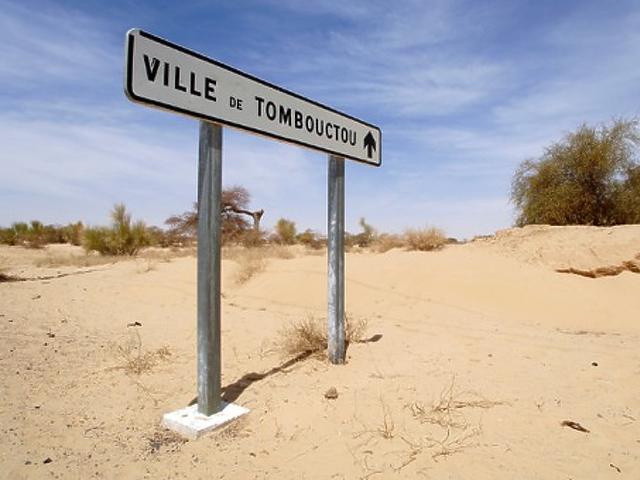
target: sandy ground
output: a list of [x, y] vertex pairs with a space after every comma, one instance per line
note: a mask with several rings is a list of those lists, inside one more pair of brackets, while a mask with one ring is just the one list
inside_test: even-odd
[[[187, 405], [195, 396], [195, 259], [190, 256], [168, 260], [157, 257], [83, 266], [52, 266], [51, 258], [80, 253], [67, 245], [34, 252], [16, 247], [0, 247], [3, 272], [32, 280], [0, 284], [0, 478], [350, 479], [424, 478], [441, 479], [640, 479], [640, 274], [625, 271], [618, 275], [594, 279], [554, 271], [561, 267], [592, 268], [633, 260], [640, 252], [640, 225], [607, 229], [534, 227], [500, 232], [494, 237], [429, 253], [396, 251], [347, 254], [347, 309], [351, 317], [368, 320], [367, 342], [350, 345], [347, 365], [335, 367], [315, 358], [294, 362], [278, 353], [278, 333], [286, 324], [309, 316], [324, 317], [326, 305], [326, 256], [298, 254], [290, 259], [269, 258], [265, 269], [240, 286], [235, 280], [239, 264], [231, 259], [223, 262], [223, 382], [226, 398], [252, 409], [250, 414], [228, 428], [196, 441], [183, 441], [160, 427], [161, 414]], [[149, 369], [139, 374], [125, 369], [128, 359], [149, 359]], [[588, 433], [561, 425], [563, 421], [578, 422]], [[323, 394], [333, 386], [339, 398], [327, 399]]]

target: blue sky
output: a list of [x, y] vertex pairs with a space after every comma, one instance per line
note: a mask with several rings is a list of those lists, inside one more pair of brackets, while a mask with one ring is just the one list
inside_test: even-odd
[[[50, 224], [79, 220], [92, 224], [106, 223], [111, 205], [123, 200], [136, 217], [160, 226], [169, 215], [186, 210], [195, 201], [198, 121], [129, 103], [123, 92], [125, 31], [136, 26], [382, 127], [384, 151], [382, 168], [346, 162], [346, 228], [356, 233], [360, 216], [383, 231], [401, 232], [404, 228], [431, 225], [442, 227], [449, 235], [464, 238], [511, 226], [514, 215], [508, 192], [513, 171], [523, 159], [540, 156], [545, 146], [585, 122], [596, 124], [640, 114], [640, 2], [462, 1], [213, 1], [49, 2], [0, 0], [0, 226], [19, 220], [39, 219]], [[326, 230], [326, 155], [226, 129], [222, 176], [225, 185], [242, 184], [252, 193], [252, 207], [265, 209], [264, 226], [271, 227], [280, 216], [295, 220], [299, 229]]]

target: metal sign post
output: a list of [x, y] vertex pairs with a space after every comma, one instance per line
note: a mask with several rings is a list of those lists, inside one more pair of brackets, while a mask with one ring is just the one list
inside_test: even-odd
[[329, 154], [328, 183], [328, 357], [335, 365], [345, 361], [344, 234], [344, 160], [349, 159], [373, 166], [381, 166], [382, 133], [378, 127], [243, 72], [139, 29], [132, 29], [126, 34], [125, 93], [130, 100], [151, 107], [182, 114], [200, 120], [198, 183], [197, 370], [198, 399], [196, 405], [165, 414], [163, 418], [164, 425], [190, 438], [195, 438], [248, 412], [245, 408], [221, 400], [221, 327], [220, 278], [222, 125], [238, 129]]
[[344, 158], [331, 155], [329, 159], [328, 170], [328, 358], [332, 364], [344, 364], [346, 351], [345, 338], [344, 307], [344, 191]]
[[197, 246], [197, 385], [198, 391], [197, 408], [199, 413], [209, 416], [220, 411], [221, 393], [221, 342], [220, 265], [220, 259], [222, 168], [222, 127], [202, 120], [200, 126], [198, 174], [198, 223]]

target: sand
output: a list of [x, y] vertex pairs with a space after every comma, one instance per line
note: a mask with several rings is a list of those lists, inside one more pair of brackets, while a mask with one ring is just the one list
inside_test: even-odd
[[[31, 280], [0, 284], [0, 478], [352, 479], [423, 478], [446, 479], [640, 479], [640, 275], [630, 271], [595, 279], [555, 271], [566, 267], [589, 269], [635, 260], [640, 251], [640, 225], [612, 228], [536, 226], [499, 232], [493, 237], [432, 252], [347, 253], [347, 310], [351, 318], [368, 320], [367, 341], [349, 345], [347, 365], [335, 367], [316, 357], [293, 362], [277, 350], [279, 333], [288, 322], [326, 315], [326, 257], [293, 249], [293, 258], [268, 258], [264, 268], [242, 284], [237, 283], [239, 263], [229, 258], [223, 262], [223, 384], [226, 398], [251, 409], [251, 413], [230, 427], [196, 441], [185, 441], [159, 427], [162, 414], [185, 406], [195, 397], [195, 259], [151, 252], [144, 258], [101, 264], [51, 266], [56, 258], [83, 255], [76, 247], [56, 246], [40, 251], [0, 246], [3, 273]], [[126, 368], [128, 360], [139, 358], [145, 369], [139, 373]], [[561, 423], [573, 421], [590, 431], [584, 433]], [[334, 386], [338, 398], [326, 399], [324, 393]]]

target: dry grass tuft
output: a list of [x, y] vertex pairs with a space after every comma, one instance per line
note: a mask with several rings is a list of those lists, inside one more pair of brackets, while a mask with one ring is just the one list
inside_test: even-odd
[[436, 228], [427, 228], [423, 229], [409, 229], [405, 231], [404, 238], [406, 244], [409, 250], [430, 251], [440, 249], [446, 244], [447, 238], [441, 230]]
[[321, 320], [309, 315], [307, 318], [292, 323], [283, 329], [280, 333], [280, 340], [278, 347], [284, 355], [295, 356], [311, 353], [314, 354], [319, 354], [327, 348], [327, 338], [326, 329]]
[[141, 338], [137, 328], [135, 331], [135, 337], [124, 345], [117, 345], [117, 352], [124, 362], [124, 364], [117, 368], [123, 369], [128, 375], [139, 375], [150, 372], [159, 362], [167, 359], [171, 356], [171, 352], [168, 346], [164, 346], [152, 351], [143, 351]]
[[[291, 323], [280, 332], [279, 341], [276, 348], [285, 356], [297, 356], [306, 354], [321, 355], [326, 349], [328, 344], [326, 319], [318, 318], [309, 315], [307, 318]], [[365, 335], [368, 323], [366, 319], [353, 319], [345, 314], [345, 338], [347, 344], [361, 342]]]
[[235, 260], [238, 264], [238, 269], [235, 276], [235, 280], [237, 284], [241, 284], [245, 283], [255, 275], [263, 271], [266, 267], [266, 259], [262, 251], [258, 249], [245, 249], [243, 254], [236, 257]]
[[56, 254], [54, 253], [34, 260], [33, 265], [37, 267], [52, 267], [50, 268], [67, 266], [84, 267], [88, 267], [115, 263], [118, 261], [123, 259], [123, 257], [110, 256], [106, 255], [105, 256], [92, 254], [75, 255], [71, 254]]
[[366, 332], [368, 327], [368, 320], [365, 318], [354, 318], [350, 316], [345, 314], [345, 337], [347, 344], [354, 343], [359, 343], [364, 341]]

